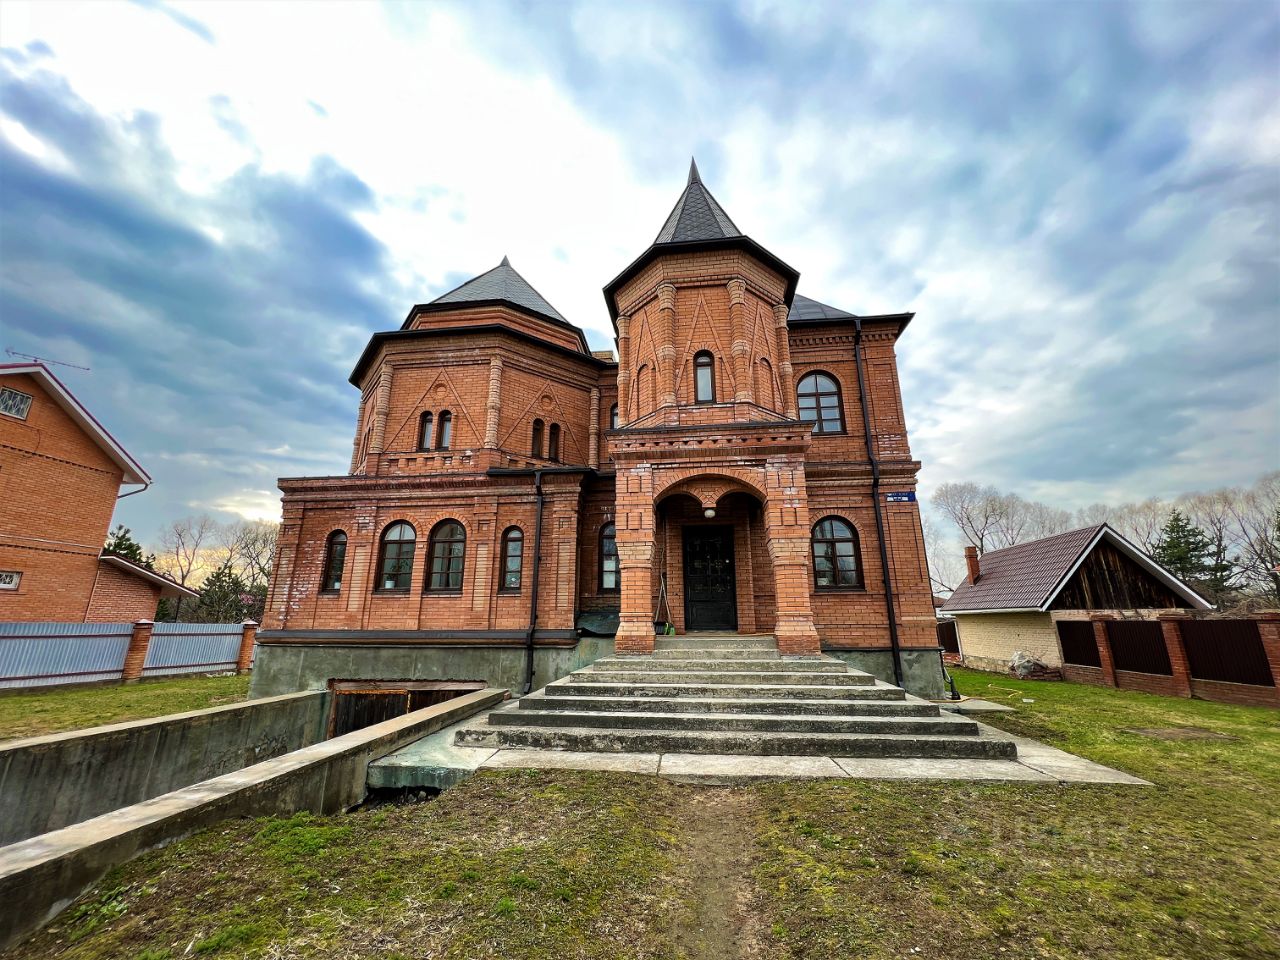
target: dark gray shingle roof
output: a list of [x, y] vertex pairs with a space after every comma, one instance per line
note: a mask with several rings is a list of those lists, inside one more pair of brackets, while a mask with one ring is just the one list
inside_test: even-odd
[[478, 302], [498, 300], [504, 300], [564, 323], [569, 322], [537, 292], [510, 264], [505, 255], [500, 265], [468, 281], [432, 301], [437, 304]]
[[818, 320], [854, 319], [856, 315], [806, 297], [796, 294], [793, 299], [792, 305], [788, 317], [788, 323]]
[[986, 553], [980, 559], [980, 577], [976, 584], [962, 582], [943, 607], [943, 612], [972, 610], [1037, 609], [1042, 606], [1105, 525], [1096, 525]]
[[654, 244], [700, 241], [744, 236], [720, 205], [702, 183], [695, 162], [691, 162], [687, 185], [655, 239]]

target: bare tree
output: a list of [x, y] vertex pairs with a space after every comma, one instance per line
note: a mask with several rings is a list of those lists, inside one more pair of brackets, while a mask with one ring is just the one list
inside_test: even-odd
[[927, 556], [932, 590], [936, 593], [951, 594], [965, 577], [967, 568], [957, 544], [945, 536], [943, 530], [933, 517], [922, 515], [921, 520]]
[[207, 514], [187, 517], [174, 521], [161, 532], [157, 552], [157, 567], [183, 585], [198, 583], [201, 577], [211, 566], [208, 553], [217, 530], [217, 523]]
[[1266, 602], [1280, 604], [1280, 470], [1263, 475], [1250, 489], [1241, 493], [1233, 502], [1231, 511], [1235, 529], [1234, 534], [1238, 539], [1238, 562], [1250, 591], [1259, 594]]
[[239, 521], [220, 526], [216, 538], [225, 555], [224, 560], [249, 588], [265, 587], [269, 581], [277, 539], [278, 525], [268, 521]]
[[993, 486], [979, 486], [971, 482], [951, 482], [940, 485], [931, 501], [958, 527], [969, 544], [975, 546], [980, 554], [994, 546], [1005, 505], [1001, 493]]

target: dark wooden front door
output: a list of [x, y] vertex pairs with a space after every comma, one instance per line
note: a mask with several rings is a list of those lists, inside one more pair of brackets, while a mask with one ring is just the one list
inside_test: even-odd
[[683, 530], [683, 548], [686, 630], [729, 630], [737, 627], [733, 537], [733, 528], [726, 526], [689, 526]]

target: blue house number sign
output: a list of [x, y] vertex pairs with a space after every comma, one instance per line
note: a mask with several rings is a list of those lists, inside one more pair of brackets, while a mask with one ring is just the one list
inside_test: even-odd
[[886, 500], [889, 502], [896, 502], [907, 503], [916, 501], [916, 494], [912, 491], [906, 492], [892, 492], [886, 493]]

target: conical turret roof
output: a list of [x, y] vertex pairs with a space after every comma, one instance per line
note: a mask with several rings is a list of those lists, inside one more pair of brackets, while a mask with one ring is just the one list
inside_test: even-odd
[[654, 244], [711, 240], [743, 236], [726, 212], [702, 182], [695, 160], [692, 159], [686, 187], [655, 239]]
[[510, 265], [509, 258], [505, 256], [499, 265], [435, 299], [431, 303], [436, 304], [505, 301], [554, 319], [563, 323], [569, 322]]

